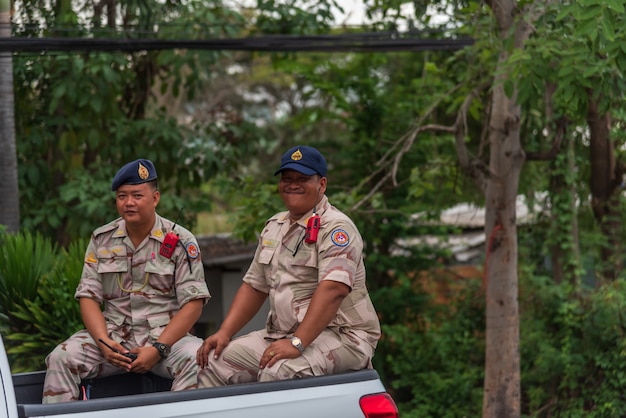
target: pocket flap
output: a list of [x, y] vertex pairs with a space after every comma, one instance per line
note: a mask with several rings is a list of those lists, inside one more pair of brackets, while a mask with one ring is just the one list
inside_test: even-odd
[[128, 259], [124, 257], [125, 258], [106, 258], [98, 260], [97, 273], [123, 273], [128, 271]]
[[152, 260], [147, 262], [145, 266], [145, 272], [164, 276], [173, 275], [174, 273], [175, 267], [174, 263], [170, 262], [162, 262], [158, 260]]
[[114, 246], [112, 247], [101, 247], [97, 249], [97, 259], [106, 259], [118, 257], [127, 257], [127, 248], [124, 246]]
[[276, 248], [270, 247], [264, 247], [266, 248], [262, 248], [258, 259], [260, 264], [270, 264], [271, 261], [276, 250]]

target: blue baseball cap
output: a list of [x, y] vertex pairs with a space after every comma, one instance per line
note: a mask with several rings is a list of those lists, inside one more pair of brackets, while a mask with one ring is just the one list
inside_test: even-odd
[[155, 180], [157, 177], [157, 173], [153, 163], [149, 160], [145, 159], [139, 159], [128, 163], [119, 170], [112, 181], [112, 191], [116, 191], [121, 185], [128, 184], [134, 185], [149, 182]]
[[327, 171], [327, 165], [326, 161], [320, 152], [316, 149], [309, 146], [299, 145], [290, 149], [282, 155], [280, 168], [273, 174], [276, 175], [287, 169], [295, 170], [305, 175], [313, 175], [317, 174], [325, 178]]

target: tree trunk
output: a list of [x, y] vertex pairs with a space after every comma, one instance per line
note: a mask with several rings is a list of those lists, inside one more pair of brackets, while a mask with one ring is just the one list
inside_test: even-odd
[[486, 342], [483, 405], [483, 418], [519, 418], [521, 413], [518, 289], [517, 267], [518, 263], [516, 204], [520, 175], [525, 159], [520, 140], [521, 109], [516, 103], [516, 87], [511, 97], [507, 97], [503, 86], [507, 77], [505, 64], [509, 56], [505, 43], [514, 28], [514, 48], [521, 48], [530, 31], [522, 18], [516, 23], [514, 17], [519, 12], [516, 0], [495, 0], [488, 2], [497, 21], [502, 45], [493, 86], [491, 114], [489, 120], [489, 142], [490, 150], [489, 173], [486, 186], [486, 208], [485, 233], [487, 238], [486, 251]]
[[[14, 111], [12, 52], [0, 52], [0, 174], [0, 225], [6, 225], [8, 232], [18, 232], [20, 224], [19, 196], [17, 162], [15, 132]], [[11, 19], [11, 0], [0, 0], [0, 37], [11, 37], [10, 25]]]
[[[497, 83], [493, 93], [493, 109], [490, 121], [490, 167], [491, 175], [487, 181], [486, 198], [486, 215], [485, 232], [487, 237], [486, 292], [486, 349], [483, 412], [483, 418], [519, 417], [521, 405], [520, 396], [520, 365], [517, 264], [518, 255], [516, 217], [516, 201], [521, 170], [524, 162], [524, 156], [519, 139], [520, 108], [515, 104], [514, 99], [507, 98], [501, 84]], [[506, 59], [506, 54], [502, 54], [501, 60]]]
[[590, 187], [592, 195], [592, 207], [594, 216], [607, 240], [601, 250], [602, 265], [600, 269], [603, 279], [612, 281], [616, 279], [622, 270], [623, 264], [620, 257], [621, 251], [621, 217], [617, 190], [622, 181], [623, 174], [616, 163], [614, 145], [610, 138], [610, 113], [601, 114], [598, 108], [599, 98], [593, 98], [593, 92], [589, 92], [587, 121], [590, 131], [590, 154], [591, 164]]

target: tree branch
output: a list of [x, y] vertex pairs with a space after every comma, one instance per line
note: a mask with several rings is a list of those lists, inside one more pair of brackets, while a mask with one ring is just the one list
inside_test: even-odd
[[421, 125], [430, 116], [440, 103], [442, 99], [461, 87], [460, 84], [456, 86], [429, 107], [425, 113], [420, 117], [415, 127], [398, 139], [376, 164], [378, 168], [362, 181], [358, 187], [364, 186], [390, 166], [391, 168], [372, 188], [365, 197], [353, 205], [352, 210], [356, 210], [373, 196], [383, 185], [387, 180], [391, 179], [393, 186], [397, 188], [397, 173], [403, 157], [411, 148], [418, 134], [425, 132], [445, 132], [454, 134], [458, 158], [461, 166], [476, 182], [482, 190], [485, 183], [485, 179], [489, 173], [488, 167], [479, 159], [471, 155], [465, 143], [465, 136], [467, 132], [467, 114], [469, 107], [474, 99], [489, 84], [484, 84], [471, 92], [465, 99], [457, 114], [455, 123], [450, 126], [435, 124]]
[[566, 132], [569, 121], [566, 117], [561, 117], [556, 123], [557, 127], [554, 139], [552, 143], [551, 149], [547, 151], [531, 152], [526, 151], [526, 161], [548, 161], [554, 159], [558, 155], [565, 132]]

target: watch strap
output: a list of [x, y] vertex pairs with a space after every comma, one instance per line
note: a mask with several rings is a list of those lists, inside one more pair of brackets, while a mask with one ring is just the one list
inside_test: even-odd
[[170, 354], [171, 348], [170, 346], [164, 343], [157, 341], [153, 343], [153, 345], [158, 351], [161, 358], [165, 358], [166, 357]]
[[295, 336], [291, 337], [291, 344], [300, 351], [301, 355], [304, 351], [304, 346], [303, 346], [300, 338]]

